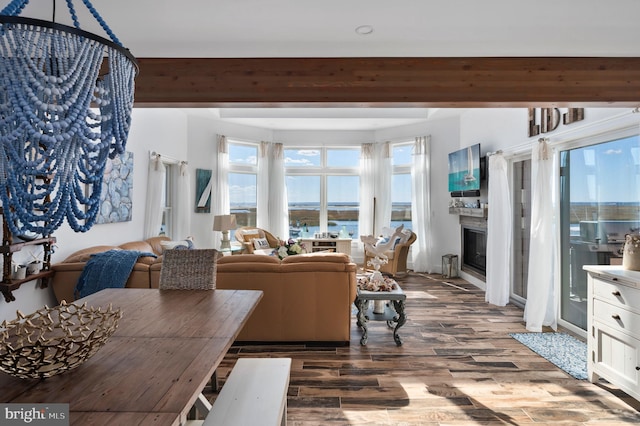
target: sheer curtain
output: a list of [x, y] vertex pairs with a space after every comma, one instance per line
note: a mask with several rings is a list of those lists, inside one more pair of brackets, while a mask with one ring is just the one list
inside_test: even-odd
[[[358, 220], [358, 229], [360, 235], [375, 235], [375, 230], [373, 229], [374, 221], [374, 207], [375, 187], [375, 146], [371, 143], [361, 144], [360, 165], [360, 204]], [[362, 242], [358, 239], [358, 245], [362, 248]]]
[[176, 186], [174, 208], [173, 210], [174, 214], [172, 224], [174, 224], [172, 239], [182, 239], [191, 235], [191, 230], [192, 190], [189, 170], [187, 161], [180, 161], [176, 181]]
[[289, 233], [289, 221], [288, 202], [285, 178], [284, 151], [283, 143], [274, 143], [271, 147], [271, 164], [269, 172], [269, 182], [270, 186], [269, 201], [269, 231], [275, 236], [283, 239], [288, 237]]
[[[217, 157], [217, 174], [215, 184], [212, 185], [215, 192], [212, 195], [211, 204], [213, 215], [226, 215], [230, 213], [230, 201], [228, 181], [229, 163], [229, 158], [227, 140], [226, 136], [222, 135], [217, 135], [218, 154]], [[214, 236], [214, 247], [220, 247], [222, 237], [221, 232], [213, 232]], [[213, 227], [213, 217], [211, 223], [211, 230]]]
[[269, 230], [269, 194], [270, 190], [269, 171], [270, 167], [269, 154], [270, 143], [264, 141], [260, 143], [258, 150], [257, 173], [257, 212], [256, 225], [257, 227]]
[[498, 306], [505, 306], [509, 301], [511, 273], [511, 264], [510, 260], [512, 251], [512, 222], [513, 218], [510, 193], [507, 162], [501, 153], [489, 156], [489, 174], [491, 178], [488, 184], [488, 203], [490, 207], [488, 211], [487, 254], [487, 269], [485, 301]]
[[427, 272], [431, 272], [432, 268], [431, 259], [431, 240], [429, 236], [431, 228], [430, 183], [430, 136], [425, 136], [421, 137], [417, 137], [414, 146], [413, 163], [411, 171], [412, 179], [412, 219], [413, 231], [417, 237], [416, 241], [411, 247], [413, 266], [414, 271]]
[[558, 231], [556, 211], [557, 205], [557, 179], [556, 154], [544, 139], [540, 139], [534, 146], [532, 150], [532, 169], [531, 176], [532, 182], [531, 233], [528, 280], [527, 297], [524, 314], [527, 330], [534, 332], [542, 332], [542, 326], [548, 326], [557, 330], [557, 289], [559, 261], [558, 243], [557, 239]]
[[166, 176], [166, 169], [161, 159], [160, 155], [155, 155], [149, 162], [145, 211], [144, 230], [144, 238], [147, 239], [159, 235], [162, 223], [164, 187]]
[[375, 235], [381, 235], [383, 227], [389, 227], [391, 222], [392, 200], [391, 196], [392, 192], [391, 184], [393, 171], [392, 166], [390, 146], [389, 141], [379, 145], [378, 155], [376, 155], [376, 164], [375, 168], [376, 182], [375, 194], [376, 198], [375, 223]]

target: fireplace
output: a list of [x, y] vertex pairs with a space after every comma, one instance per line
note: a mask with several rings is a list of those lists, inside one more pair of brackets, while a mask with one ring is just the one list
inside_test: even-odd
[[486, 251], [487, 231], [486, 220], [482, 218], [460, 216], [462, 257], [461, 266], [462, 271], [466, 272], [484, 281], [486, 278]]

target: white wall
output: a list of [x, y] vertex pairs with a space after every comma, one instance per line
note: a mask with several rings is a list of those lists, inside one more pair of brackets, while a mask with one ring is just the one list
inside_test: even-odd
[[[585, 110], [585, 120], [567, 125], [561, 124], [553, 131], [528, 138], [528, 109], [491, 109], [471, 109], [462, 114], [460, 120], [460, 148], [480, 143], [482, 154], [502, 150], [508, 158], [514, 154], [529, 155], [532, 147], [540, 137], [547, 137], [552, 145], [561, 141], [568, 140], [604, 132], [622, 126], [626, 126], [640, 119], [640, 114], [628, 114], [631, 108], [594, 108]], [[468, 274], [460, 273], [463, 278], [481, 288], [486, 287], [483, 282]], [[461, 249], [459, 239], [456, 253], [460, 256]], [[626, 117], [622, 120], [616, 118], [621, 115]], [[566, 112], [566, 108], [560, 108], [560, 112]]]
[[[448, 213], [449, 194], [447, 190], [447, 161], [449, 152], [480, 142], [484, 153], [501, 149], [507, 154], [516, 150], [529, 150], [526, 145], [538, 139], [527, 137], [527, 109], [470, 109], [455, 117], [437, 119], [424, 123], [372, 131], [329, 132], [307, 131], [276, 131], [222, 122], [206, 109], [149, 109], [135, 108], [133, 114], [132, 127], [127, 147], [134, 155], [133, 219], [129, 222], [96, 225], [86, 233], [74, 233], [66, 223], [54, 233], [59, 242], [52, 257], [54, 262], [60, 261], [76, 250], [98, 244], [117, 244], [142, 238], [149, 152], [155, 151], [178, 160], [188, 159], [191, 175], [195, 184], [195, 168], [209, 168], [215, 173], [215, 147], [216, 133], [241, 140], [282, 142], [289, 145], [348, 144], [405, 140], [424, 135], [431, 135], [432, 222], [433, 230], [431, 237], [433, 249], [432, 270], [438, 272], [441, 264], [441, 256], [447, 253], [460, 254], [460, 231], [457, 216]], [[15, 294], [17, 300], [7, 304], [0, 300], [0, 320], [14, 318], [16, 309], [28, 313], [46, 304], [55, 304], [51, 289], [38, 289], [34, 282], [24, 284]], [[585, 110], [585, 121], [566, 126], [561, 126], [555, 131], [545, 135], [553, 139], [568, 138], [601, 130], [607, 126], [590, 127], [590, 123], [597, 122], [629, 110], [601, 108]], [[212, 214], [192, 214], [192, 233], [198, 247], [213, 247]], [[464, 278], [481, 287], [481, 282], [465, 273]], [[634, 121], [640, 119], [640, 114], [635, 114]]]
[[[75, 233], [66, 222], [54, 232], [57, 242], [52, 258], [52, 262], [59, 262], [78, 249], [100, 244], [111, 244], [115, 245], [142, 238], [149, 152], [155, 151], [176, 159], [187, 159], [187, 118], [185, 112], [177, 109], [133, 109], [132, 125], [126, 149], [133, 153], [134, 163], [132, 220], [127, 222], [95, 225], [85, 233]], [[27, 314], [45, 305], [53, 306], [57, 304], [53, 295], [51, 288], [39, 289], [34, 281], [22, 285], [20, 289], [14, 292], [16, 300], [9, 303], [0, 300], [0, 321], [13, 319], [18, 309]], [[29, 258], [29, 252], [25, 250], [14, 255], [14, 260], [20, 263]]]
[[450, 253], [460, 254], [460, 243], [458, 217], [448, 213], [448, 205], [450, 198], [448, 190], [448, 153], [457, 149], [460, 145], [460, 124], [458, 116], [430, 121], [424, 124], [417, 124], [385, 129], [376, 132], [376, 141], [381, 142], [388, 141], [411, 140], [418, 136], [431, 135], [431, 220], [432, 230], [430, 235], [432, 246], [432, 259], [430, 259], [431, 271], [440, 272], [442, 255]]
[[375, 133], [372, 131], [318, 131], [308, 130], [304, 131], [284, 130], [277, 130], [273, 132], [273, 142], [282, 143], [286, 146], [336, 146], [359, 145], [363, 143], [371, 143], [375, 142]]
[[54, 262], [61, 261], [76, 250], [96, 244], [118, 244], [139, 239], [143, 236], [144, 213], [146, 198], [147, 176], [150, 152], [153, 151], [177, 160], [187, 159], [188, 146], [187, 142], [187, 118], [186, 113], [178, 109], [147, 109], [137, 108], [133, 110], [132, 123], [126, 150], [132, 152], [134, 160], [132, 220], [127, 222], [95, 225], [85, 233], [75, 233], [66, 222], [54, 233], [58, 241], [56, 251], [52, 257]]
[[[273, 136], [270, 130], [224, 122], [218, 120], [206, 110], [189, 110], [188, 131], [189, 151], [188, 158], [190, 171], [193, 181], [193, 188], [195, 192], [195, 179], [196, 169], [211, 169], [214, 177], [216, 173], [216, 154], [217, 145], [216, 140], [217, 134], [225, 135], [229, 138], [240, 140], [256, 142], [263, 141], [271, 141]], [[213, 231], [213, 213], [196, 213], [194, 208], [191, 223], [195, 246], [201, 248], [214, 248]]]

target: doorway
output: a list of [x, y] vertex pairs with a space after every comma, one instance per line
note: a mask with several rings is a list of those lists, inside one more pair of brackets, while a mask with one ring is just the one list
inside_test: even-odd
[[564, 150], [560, 155], [561, 276], [560, 319], [582, 330], [587, 330], [587, 276], [583, 265], [620, 265], [622, 260], [621, 252], [626, 234], [640, 229], [640, 141], [637, 134], [590, 145]]

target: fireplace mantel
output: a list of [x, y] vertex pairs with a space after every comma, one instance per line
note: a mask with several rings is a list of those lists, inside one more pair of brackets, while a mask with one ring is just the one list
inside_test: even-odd
[[486, 218], [487, 216], [488, 209], [484, 208], [478, 208], [456, 207], [449, 207], [449, 214], [457, 214], [461, 216], [479, 217]]

